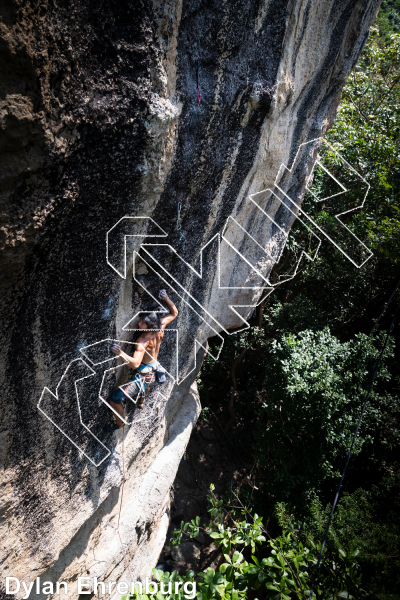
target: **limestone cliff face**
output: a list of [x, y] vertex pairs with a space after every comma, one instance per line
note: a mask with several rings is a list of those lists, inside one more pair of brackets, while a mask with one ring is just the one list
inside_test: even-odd
[[[281, 163], [291, 165], [301, 144], [322, 136], [333, 121], [347, 75], [358, 58], [380, 0], [152, 0], [22, 2], [2, 0], [0, 28], [0, 127], [1, 279], [1, 385], [3, 405], [1, 423], [1, 586], [8, 574], [28, 582], [35, 577], [68, 582], [74, 594], [77, 577], [89, 574], [103, 580], [129, 579], [115, 526], [121, 506], [120, 533], [132, 573], [139, 578], [149, 574], [161, 550], [168, 524], [169, 492], [200, 406], [193, 381], [204, 354], [206, 339], [224, 329], [238, 327], [253, 308], [229, 309], [229, 305], [255, 305], [294, 217], [283, 202], [267, 194], [261, 202], [264, 214], [248, 197], [272, 186]], [[80, 348], [107, 339], [128, 339], [122, 328], [137, 311], [158, 308], [152, 295], [165, 286], [181, 311], [177, 321], [178, 345], [173, 332], [164, 338], [161, 361], [176, 379], [152, 391], [141, 414], [129, 408], [130, 427], [126, 428], [123, 466], [121, 434], [105, 437], [101, 429], [110, 411], [98, 396], [105, 367], [78, 360]], [[205, 245], [202, 279], [168, 248], [141, 247], [157, 229], [150, 221], [124, 222], [110, 243], [111, 262], [123, 260], [124, 233], [144, 236], [128, 239], [127, 275], [124, 279], [106, 262], [106, 233], [124, 216], [149, 217], [169, 235], [165, 240], [188, 263], [199, 270], [199, 250]], [[318, 148], [314, 143], [301, 156], [296, 170], [283, 178], [282, 187], [300, 202]], [[37, 407], [44, 387], [53, 392], [70, 362], [69, 380], [56, 399], [48, 394], [43, 400], [48, 419]], [[82, 427], [72, 383], [82, 378], [79, 385]], [[198, 66], [201, 103], [196, 95], [196, 67]], [[178, 201], [181, 205], [181, 230], [176, 229]], [[110, 371], [103, 383], [112, 388], [114, 374]], [[127, 476], [121, 505], [121, 485], [123, 468]], [[134, 279], [132, 250], [140, 251], [141, 260], [136, 258]], [[216, 235], [224, 233], [219, 249]]]

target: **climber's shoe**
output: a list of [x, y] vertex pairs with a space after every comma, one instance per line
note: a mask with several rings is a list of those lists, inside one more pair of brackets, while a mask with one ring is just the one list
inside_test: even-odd
[[137, 407], [140, 409], [143, 409], [144, 401], [144, 397], [142, 396], [140, 396], [137, 403]]
[[107, 423], [103, 429], [104, 432], [107, 433], [113, 432], [118, 430], [122, 428], [124, 425], [124, 423], [121, 424], [123, 425], [118, 426], [115, 421], [111, 423]]

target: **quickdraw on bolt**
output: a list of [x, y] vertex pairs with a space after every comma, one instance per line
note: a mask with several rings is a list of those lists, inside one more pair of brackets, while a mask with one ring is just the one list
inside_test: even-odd
[[117, 531], [117, 528], [112, 525], [104, 519], [104, 516], [101, 520], [101, 523], [110, 527]]
[[201, 102], [201, 98], [199, 90], [199, 63], [197, 55], [195, 57], [195, 61], [196, 79], [196, 86], [197, 98], [199, 104]]
[[180, 217], [181, 207], [181, 201], [179, 201], [178, 204], [178, 212], [176, 228], [178, 232], [181, 228], [181, 221]]

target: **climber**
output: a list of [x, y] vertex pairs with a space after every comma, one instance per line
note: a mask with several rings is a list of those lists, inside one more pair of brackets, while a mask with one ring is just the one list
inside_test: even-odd
[[[138, 395], [138, 408], [143, 408], [143, 403], [145, 392], [155, 381], [156, 377], [157, 359], [164, 334], [164, 328], [177, 317], [178, 311], [173, 302], [169, 299], [165, 290], [160, 290], [159, 294], [159, 298], [165, 302], [170, 312], [161, 318], [155, 312], [149, 313], [139, 313], [138, 328], [144, 331], [136, 341], [136, 348], [132, 357], [122, 351], [121, 347], [116, 342], [111, 346], [111, 350], [114, 354], [123, 358], [135, 371], [130, 383], [123, 388], [129, 396]], [[125, 399], [125, 394], [122, 389], [117, 389], [112, 392], [109, 401], [112, 408], [122, 417], [124, 416], [124, 407], [122, 403]], [[124, 424], [122, 420], [116, 417], [115, 423], [106, 425], [105, 431], [110, 432], [121, 428]]]

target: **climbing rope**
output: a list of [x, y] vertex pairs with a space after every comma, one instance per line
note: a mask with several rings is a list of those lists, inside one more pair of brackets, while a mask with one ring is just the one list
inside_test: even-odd
[[[355, 431], [342, 475], [339, 484], [332, 507], [327, 527], [325, 531], [317, 564], [314, 573], [310, 593], [309, 600], [313, 598], [317, 572], [322, 561], [323, 553], [337, 503], [344, 478], [358, 433], [369, 399], [375, 378], [377, 374], [384, 351], [386, 347], [389, 336], [393, 328], [397, 313], [400, 307], [400, 300], [399, 300], [390, 326], [386, 334], [385, 340], [375, 367], [373, 375], [364, 403], [360, 417]], [[394, 296], [400, 285], [400, 279], [396, 287], [389, 300], [385, 305], [378, 319], [368, 337], [373, 333]]]
[[199, 90], [199, 63], [197, 55], [195, 57], [195, 64], [196, 80], [196, 84], [197, 100], [199, 104], [201, 102], [201, 98]]
[[[119, 508], [118, 517], [117, 527], [115, 527], [106, 521], [105, 521], [103, 516], [101, 521], [116, 531], [118, 534], [122, 551], [125, 561], [127, 569], [131, 578], [132, 583], [134, 580], [130, 568], [129, 562], [127, 558], [121, 536], [120, 529], [119, 530], [120, 524], [121, 514], [123, 498], [124, 486], [126, 478], [125, 477], [125, 471], [124, 448], [124, 424], [122, 427], [122, 464], [123, 476], [121, 486], [121, 496]], [[126, 363], [123, 367], [123, 372], [124, 380], [125, 382], [126, 376]], [[144, 391], [140, 394], [144, 397]]]
[[125, 481], [125, 477], [124, 454], [124, 425], [122, 428], [123, 437], [122, 446], [122, 456], [123, 474], [123, 478], [121, 488], [121, 499], [120, 503], [118, 519], [117, 528], [121, 546], [126, 564], [132, 583], [134, 580], [132, 574], [130, 570], [130, 566], [126, 556], [121, 536], [119, 529], [121, 512], [122, 506], [123, 497], [123, 493]]
[[120, 524], [121, 513], [122, 507], [123, 495], [125, 480], [125, 475], [124, 452], [124, 425], [122, 428], [123, 439], [122, 440], [122, 455], [123, 477], [121, 487], [121, 496], [118, 517], [117, 527], [115, 527], [103, 519], [102, 520], [105, 524], [117, 531], [119, 538], [121, 547], [127, 568], [132, 581], [133, 583], [134, 579], [131, 572], [130, 567], [125, 551], [120, 532], [119, 528]]
[[400, 280], [392, 293], [389, 299], [385, 304], [383, 309], [379, 317], [373, 327], [369, 335], [370, 337], [378, 325], [381, 319], [386, 311], [392, 300], [400, 285]]

